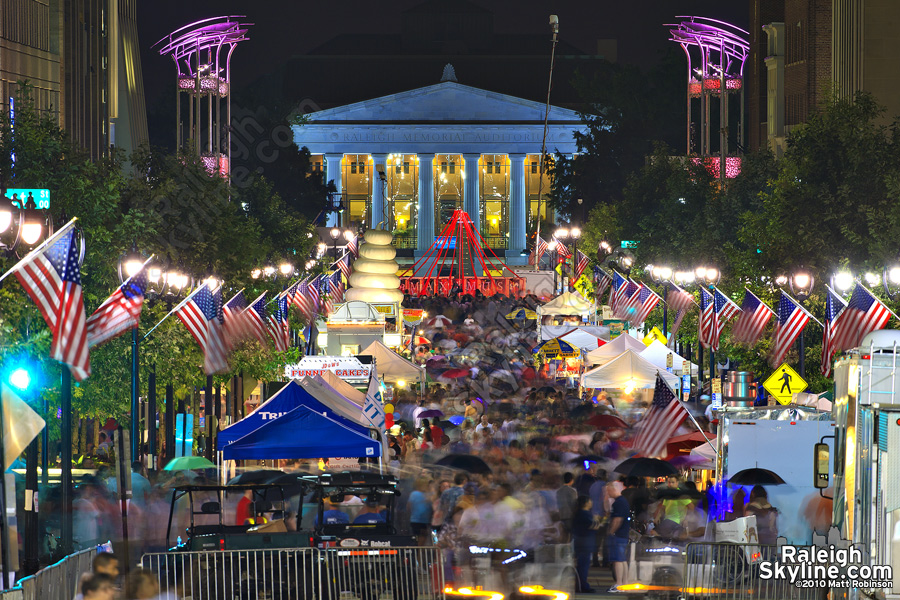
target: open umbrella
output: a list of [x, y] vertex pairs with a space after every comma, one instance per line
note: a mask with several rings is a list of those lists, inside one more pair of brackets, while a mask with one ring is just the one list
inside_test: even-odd
[[465, 422], [465, 417], [461, 415], [454, 415], [450, 417], [449, 417], [448, 421], [457, 426], [461, 425], [464, 420]]
[[423, 411], [417, 415], [417, 418], [423, 419], [424, 418], [428, 418], [443, 417], [444, 415], [442, 411], [433, 409]]
[[227, 485], [242, 485], [262, 483], [269, 483], [273, 478], [283, 476], [284, 472], [279, 470], [265, 469], [258, 469], [256, 470], [242, 472], [227, 482]]
[[643, 457], [632, 457], [624, 461], [615, 467], [614, 471], [630, 476], [643, 477], [662, 477], [670, 475], [677, 475], [678, 471], [673, 465], [665, 461], [659, 459]]
[[596, 414], [587, 420], [587, 423], [599, 429], [626, 428], [628, 427], [627, 423], [619, 417], [611, 414]]
[[526, 308], [519, 308], [506, 315], [506, 319], [536, 319], [538, 314], [534, 311]]
[[414, 339], [414, 346], [430, 345], [431, 341], [423, 336], [419, 336], [417, 335]]
[[436, 462], [435, 465], [443, 466], [466, 471], [472, 473], [491, 473], [491, 468], [480, 457], [468, 454], [449, 454]]
[[446, 371], [439, 376], [446, 378], [453, 379], [468, 376], [470, 373], [469, 369], [459, 368], [454, 368]]
[[216, 465], [204, 457], [196, 456], [186, 456], [176, 458], [168, 462], [163, 470], [169, 471], [182, 470], [204, 469], [211, 468], [216, 468]]
[[444, 315], [438, 315], [430, 319], [425, 322], [425, 327], [439, 328], [443, 328], [452, 325], [452, 321]]
[[727, 479], [730, 483], [738, 485], [781, 485], [786, 483], [779, 475], [770, 470], [759, 468], [750, 468], [739, 471]]
[[692, 433], [671, 437], [667, 442], [667, 456], [673, 457], [689, 453], [692, 448], [710, 443], [715, 444], [715, 434], [703, 433], [697, 431]]
[[581, 355], [580, 349], [565, 341], [559, 338], [554, 338], [543, 342], [533, 348], [532, 352], [535, 354], [541, 353], [548, 358], [575, 358]]

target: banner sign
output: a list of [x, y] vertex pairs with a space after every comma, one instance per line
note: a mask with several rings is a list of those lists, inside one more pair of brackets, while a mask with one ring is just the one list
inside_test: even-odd
[[371, 304], [375, 311], [387, 317], [396, 317], [396, 304], [390, 303], [392, 304]]
[[304, 377], [313, 377], [329, 370], [342, 379], [352, 383], [366, 383], [369, 379], [372, 365], [361, 363], [356, 356], [304, 356], [299, 363], [285, 366], [285, 376], [290, 379], [300, 379]]
[[408, 323], [412, 325], [417, 325], [422, 321], [424, 314], [424, 309], [411, 309], [403, 308], [402, 313], [404, 322]]

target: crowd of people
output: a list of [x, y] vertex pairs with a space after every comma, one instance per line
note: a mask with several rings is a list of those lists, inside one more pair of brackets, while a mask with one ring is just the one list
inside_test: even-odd
[[[687, 477], [675, 475], [659, 487], [653, 480], [621, 476], [613, 468], [633, 453], [629, 446], [630, 429], [640, 418], [644, 410], [618, 411], [604, 393], [581, 397], [568, 379], [551, 377], [546, 365], [534, 360], [532, 349], [538, 340], [534, 320], [507, 318], [518, 307], [536, 308], [537, 298], [463, 297], [411, 299], [405, 304], [442, 317], [427, 319], [417, 329], [429, 342], [414, 349], [409, 358], [425, 365], [430, 381], [426, 387], [395, 391], [395, 425], [389, 432], [389, 463], [404, 488], [398, 504], [399, 525], [411, 531], [422, 545], [437, 544], [443, 551], [447, 580], [463, 581], [474, 557], [471, 549], [486, 547], [531, 554], [548, 545], [569, 548], [581, 592], [593, 591], [588, 576], [591, 567], [608, 566], [617, 585], [625, 582], [628, 540], [641, 535], [679, 541], [706, 540], [712, 497]], [[133, 464], [134, 498], [130, 508], [131, 540], [139, 540], [143, 551], [164, 549], [165, 534], [157, 524], [167, 519], [172, 486], [185, 481], [183, 474], [147, 473], [140, 463]], [[75, 503], [75, 539], [80, 548], [121, 536], [121, 522], [97, 517], [116, 513], [116, 479], [102, 469], [95, 477], [82, 480]], [[760, 487], [743, 503], [737, 498], [734, 515], [773, 511]], [[449, 454], [468, 455], [481, 460], [464, 470], [436, 467], [435, 462]], [[588, 422], [597, 414], [617, 414], [630, 427], [599, 429]], [[101, 573], [85, 581], [84, 598], [103, 597], [106, 587]], [[278, 464], [283, 469], [317, 473], [318, 460]], [[341, 517], [341, 506], [328, 505], [324, 516], [328, 524]], [[379, 519], [378, 507], [365, 507], [357, 518]], [[126, 598], [153, 598], [148, 585]], [[503, 577], [515, 567], [496, 564]], [[142, 586], [127, 584], [124, 590], [137, 590]], [[53, 511], [52, 500], [41, 508]]]

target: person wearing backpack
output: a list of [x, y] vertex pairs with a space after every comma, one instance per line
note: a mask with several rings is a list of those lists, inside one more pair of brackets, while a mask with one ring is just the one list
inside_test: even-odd
[[751, 490], [748, 503], [744, 506], [744, 516], [752, 515], [756, 516], [758, 540], [761, 545], [775, 545], [778, 536], [777, 523], [777, 518], [778, 510], [769, 503], [767, 493], [764, 487], [760, 485], [755, 485]]

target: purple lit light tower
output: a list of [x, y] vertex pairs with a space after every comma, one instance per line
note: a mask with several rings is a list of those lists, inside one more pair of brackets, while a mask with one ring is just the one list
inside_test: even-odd
[[[198, 21], [176, 30], [158, 42], [160, 55], [170, 55], [175, 62], [177, 69], [176, 104], [176, 144], [178, 149], [195, 151], [211, 174], [217, 172], [226, 179], [230, 177], [231, 155], [231, 140], [230, 67], [231, 57], [238, 43], [247, 40], [247, 27], [252, 24], [237, 21], [244, 16], [221, 16]], [[184, 137], [184, 112], [182, 108], [182, 94], [187, 94], [187, 138]], [[225, 121], [221, 121], [223, 99], [225, 106]], [[222, 138], [223, 129], [225, 133], [224, 145]]]
[[[740, 171], [740, 156], [728, 156], [728, 132], [730, 99], [737, 98], [740, 123], [736, 138], [736, 148], [742, 148], [744, 136], [743, 92], [743, 70], [749, 51], [749, 32], [722, 21], [701, 17], [678, 16], [680, 23], [668, 25], [672, 41], [679, 43], [687, 56], [688, 78], [687, 105], [687, 154], [697, 154], [710, 171], [723, 182], [725, 178], [734, 178]], [[718, 99], [719, 117], [719, 137], [718, 160], [714, 159], [711, 144], [711, 108], [714, 99]], [[695, 147], [692, 104], [695, 99], [699, 99], [699, 154]]]

